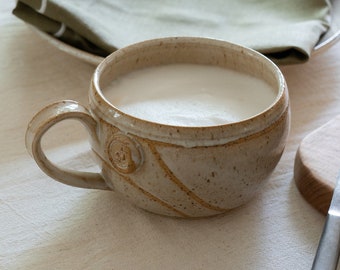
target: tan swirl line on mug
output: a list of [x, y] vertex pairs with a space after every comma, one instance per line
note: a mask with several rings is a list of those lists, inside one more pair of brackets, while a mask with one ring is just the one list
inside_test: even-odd
[[190, 216], [178, 210], [162, 200], [152, 194], [146, 190], [137, 185], [132, 179], [124, 175], [120, 175], [123, 179], [146, 196], [150, 199], [173, 211], [179, 215], [185, 217], [190, 217]]
[[[197, 195], [180, 181], [169, 168], [162, 159], [159, 153], [154, 146], [152, 141], [147, 140], [143, 140], [148, 144], [150, 149], [158, 161], [161, 167], [168, 175], [172, 182], [173, 182], [192, 199], [194, 200], [206, 208], [220, 212], [226, 212], [228, 209], [218, 207], [218, 206], [211, 205], [211, 204], [205, 201]], [[235, 141], [226, 143], [225, 146], [231, 145], [239, 143], [244, 140], [251, 139], [258, 136], [263, 133], [269, 132], [273, 127], [269, 127], [264, 130], [248, 136], [242, 139], [239, 139]], [[286, 116], [284, 112], [280, 118], [276, 120], [275, 126], [280, 124], [287, 116]], [[289, 107], [287, 107], [285, 111], [287, 111]], [[165, 143], [158, 143], [161, 144], [167, 144]]]
[[156, 159], [159, 163], [160, 167], [166, 172], [172, 182], [174, 183], [184, 192], [193, 200], [197, 202], [208, 209], [220, 212], [224, 212], [228, 210], [217, 206], [212, 205], [209, 203], [205, 201], [197, 195], [179, 180], [169, 168], [162, 159], [159, 153], [156, 149], [153, 144], [149, 142], [148, 144], [151, 151], [156, 158]]
[[[159, 198], [152, 194], [135, 183], [132, 179], [125, 175], [123, 175], [119, 173], [119, 174], [124, 180], [126, 182], [136, 189], [140, 191], [140, 192], [151, 200], [158, 203], [164, 207], [174, 212], [183, 217], [190, 218], [190, 216], [178, 210], [169, 204], [165, 202]], [[115, 171], [116, 171], [114, 167], [109, 163], [106, 161], [92, 148], [92, 150], [100, 160], [104, 163], [109, 167]]]

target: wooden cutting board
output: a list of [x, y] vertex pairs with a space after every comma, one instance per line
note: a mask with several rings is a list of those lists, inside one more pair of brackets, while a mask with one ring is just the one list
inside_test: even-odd
[[314, 207], [321, 212], [326, 215], [330, 204], [337, 177], [340, 172], [340, 115], [335, 118], [308, 135], [303, 139], [298, 149], [295, 160], [294, 176], [297, 187], [305, 199]]

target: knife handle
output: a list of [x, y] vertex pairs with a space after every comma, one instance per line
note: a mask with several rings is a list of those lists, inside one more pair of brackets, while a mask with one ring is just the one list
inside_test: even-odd
[[320, 240], [319, 244], [313, 264], [312, 270], [333, 270], [337, 269], [338, 262], [340, 249], [340, 213], [333, 213], [336, 215], [328, 214], [327, 216], [323, 231]]

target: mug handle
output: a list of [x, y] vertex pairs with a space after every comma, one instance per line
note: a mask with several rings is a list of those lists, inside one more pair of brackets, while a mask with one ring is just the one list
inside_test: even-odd
[[47, 158], [42, 149], [41, 140], [44, 134], [53, 126], [59, 122], [68, 119], [74, 119], [80, 121], [87, 129], [92, 139], [98, 143], [98, 139], [96, 131], [97, 123], [86, 108], [75, 101], [66, 100], [51, 104], [46, 107], [36, 114], [31, 121], [28, 126], [25, 137], [26, 147], [31, 156], [33, 157], [38, 165], [47, 175], [60, 182], [69, 185], [77, 187], [86, 188], [107, 190], [110, 189], [101, 175], [98, 173], [85, 172], [63, 169], [54, 164]]

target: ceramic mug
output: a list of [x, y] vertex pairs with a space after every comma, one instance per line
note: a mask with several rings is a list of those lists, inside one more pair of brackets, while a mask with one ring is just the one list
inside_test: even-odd
[[[52, 104], [43, 109], [33, 118], [28, 127], [26, 135], [26, 147], [41, 169], [49, 176], [63, 183], [77, 187], [112, 190], [123, 195], [131, 202], [139, 207], [158, 214], [180, 217], [202, 217], [220, 214], [246, 203], [259, 192], [279, 161], [285, 146], [290, 123], [289, 99], [287, 87], [283, 76], [278, 67], [261, 54], [250, 49], [223, 41], [201, 38], [180, 37], [151, 40], [135, 44], [116, 51], [107, 57], [97, 68], [93, 76], [89, 92], [89, 110], [75, 101], [63, 101]], [[250, 118], [234, 123], [216, 126], [202, 127], [189, 127], [165, 125], [151, 122], [128, 115], [118, 109], [106, 100], [101, 90], [113, 80], [118, 77], [141, 68], [173, 63], [185, 63], [214, 65], [234, 70], [257, 77], [265, 81], [275, 89], [277, 95], [269, 108]], [[92, 149], [101, 168], [101, 173], [95, 173], [72, 171], [61, 168], [49, 161], [42, 150], [41, 139], [48, 128], [65, 119], [75, 119], [84, 124], [90, 134]]]

